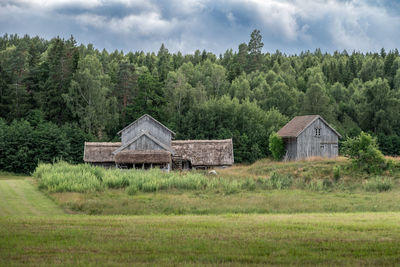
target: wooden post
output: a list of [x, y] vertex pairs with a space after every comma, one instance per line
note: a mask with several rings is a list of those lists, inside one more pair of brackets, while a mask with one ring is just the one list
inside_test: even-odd
[[142, 169], [144, 169], [144, 163], [142, 163]]

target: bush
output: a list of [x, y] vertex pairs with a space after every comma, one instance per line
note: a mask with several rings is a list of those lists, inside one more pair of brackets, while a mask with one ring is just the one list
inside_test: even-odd
[[392, 190], [393, 184], [390, 178], [386, 178], [376, 177], [374, 178], [372, 178], [369, 180], [364, 184], [364, 188], [366, 191], [375, 192], [380, 192]]
[[272, 133], [269, 137], [269, 149], [272, 155], [273, 159], [277, 161], [282, 160], [283, 157], [285, 153], [285, 146], [282, 138], [275, 133]]
[[346, 140], [343, 144], [343, 151], [345, 155], [352, 159], [354, 165], [359, 169], [366, 172], [380, 174], [384, 170], [388, 169], [389, 166], [381, 151], [378, 148], [375, 138], [368, 134], [363, 132], [357, 137]]

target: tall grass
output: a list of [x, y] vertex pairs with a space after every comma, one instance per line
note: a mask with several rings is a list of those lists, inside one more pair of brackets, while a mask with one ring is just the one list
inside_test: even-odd
[[238, 192], [241, 189], [247, 189], [254, 190], [255, 186], [254, 181], [248, 180], [234, 180], [217, 177], [208, 177], [199, 173], [191, 172], [182, 173], [176, 172], [167, 173], [156, 169], [148, 170], [132, 170], [106, 169], [85, 164], [73, 165], [61, 161], [53, 164], [40, 164], [32, 175], [39, 180], [39, 187], [47, 190], [51, 192], [82, 192], [99, 191], [108, 188], [127, 188], [128, 194], [134, 194], [139, 191], [146, 192], [154, 192], [162, 190], [176, 189], [193, 190], [216, 189], [227, 194]]
[[389, 178], [375, 177], [370, 179], [364, 184], [364, 188], [366, 191], [373, 192], [382, 192], [391, 190], [393, 186], [392, 180]]
[[39, 164], [32, 176], [39, 179], [39, 188], [46, 189], [51, 192], [82, 192], [97, 191], [102, 189], [102, 179], [104, 171], [102, 168], [82, 164], [78, 165], [72, 165], [61, 161], [54, 164]]

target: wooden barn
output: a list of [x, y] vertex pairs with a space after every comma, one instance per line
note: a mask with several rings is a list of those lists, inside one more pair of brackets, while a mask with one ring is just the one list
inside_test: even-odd
[[188, 169], [192, 168], [197, 169], [206, 169], [216, 167], [227, 167], [232, 165], [234, 161], [233, 154], [233, 146], [232, 139], [227, 139], [223, 140], [182, 140], [172, 141], [172, 147], [176, 154], [173, 156], [174, 168], [181, 169]]
[[107, 167], [134, 168], [141, 168], [145, 169], [157, 167], [164, 169], [169, 170], [173, 167], [177, 169], [203, 168], [206, 169], [216, 167], [224, 167], [233, 165], [233, 150], [232, 139], [222, 140], [202, 140], [172, 141], [175, 133], [151, 116], [146, 114], [127, 126], [118, 133], [121, 137], [121, 142], [106, 143], [92, 142], [85, 142], [84, 155], [84, 162]]
[[294, 160], [305, 159], [311, 157], [338, 157], [338, 140], [342, 136], [319, 115], [308, 115], [306, 116], [296, 116], [276, 133], [282, 137], [285, 144], [286, 150], [284, 160]]

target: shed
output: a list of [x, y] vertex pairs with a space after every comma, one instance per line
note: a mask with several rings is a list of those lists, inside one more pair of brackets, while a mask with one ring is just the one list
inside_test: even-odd
[[[182, 140], [172, 141], [172, 147], [175, 152], [174, 162], [178, 164], [178, 168], [198, 168], [223, 167], [232, 166], [234, 161], [233, 146], [232, 139], [227, 139], [223, 140]], [[179, 163], [180, 159], [183, 163], [183, 166], [179, 167]]]
[[296, 116], [276, 133], [282, 137], [285, 144], [286, 152], [284, 158], [286, 160], [296, 160], [314, 157], [338, 157], [338, 139], [343, 137], [319, 115], [307, 115], [305, 116]]
[[90, 163], [94, 165], [101, 165], [107, 167], [115, 166], [115, 161], [114, 154], [112, 154], [112, 152], [119, 148], [122, 144], [119, 142], [85, 142], [84, 145], [84, 162]]

